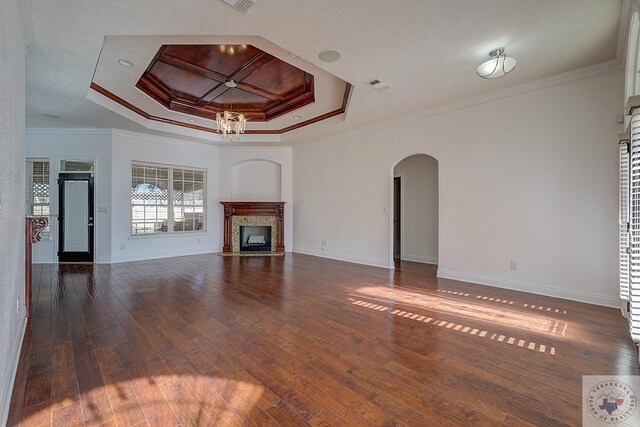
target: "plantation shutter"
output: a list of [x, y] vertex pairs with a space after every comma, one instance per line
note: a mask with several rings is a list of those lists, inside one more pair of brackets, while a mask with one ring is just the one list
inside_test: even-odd
[[629, 211], [631, 228], [630, 226], [630, 243], [629, 296], [630, 307], [629, 312], [630, 331], [633, 339], [640, 342], [640, 116], [634, 116], [631, 123], [630, 140], [630, 174], [629, 178], [630, 190], [630, 202]]
[[619, 196], [619, 247], [620, 297], [625, 300], [629, 300], [629, 238], [630, 225], [629, 222], [629, 141], [621, 141], [619, 148], [619, 176], [620, 180], [619, 187], [620, 191]]

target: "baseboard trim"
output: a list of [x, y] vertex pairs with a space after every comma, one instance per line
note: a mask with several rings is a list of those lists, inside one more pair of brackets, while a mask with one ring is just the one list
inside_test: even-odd
[[22, 347], [26, 331], [27, 321], [27, 317], [22, 317], [22, 321], [21, 332], [18, 338], [18, 343], [8, 365], [9, 371], [8, 381], [4, 390], [3, 388], [0, 402], [2, 403], [2, 412], [0, 412], [0, 425], [7, 425], [8, 418], [13, 389], [16, 377]]
[[437, 276], [439, 278], [456, 280], [501, 288], [557, 298], [615, 308], [619, 308], [620, 303], [618, 298], [594, 293], [550, 287], [546, 285], [536, 284], [493, 277], [465, 273], [442, 269], [438, 269]]
[[427, 264], [436, 265], [438, 264], [438, 259], [435, 257], [431, 257], [418, 255], [406, 254], [405, 254], [400, 258], [404, 261], [423, 263]]
[[393, 265], [389, 265], [389, 263], [380, 260], [361, 257], [357, 257], [349, 255], [332, 253], [330, 252], [324, 252], [317, 250], [302, 248], [294, 248], [291, 252], [297, 253], [342, 261], [388, 269], [393, 269]]

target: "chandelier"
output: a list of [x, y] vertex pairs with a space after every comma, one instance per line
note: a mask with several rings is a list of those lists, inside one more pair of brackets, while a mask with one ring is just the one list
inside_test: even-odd
[[231, 136], [234, 134], [238, 137], [245, 132], [246, 118], [243, 114], [231, 111], [224, 111], [224, 112], [216, 114], [216, 120], [218, 132], [223, 137]]
[[[234, 133], [238, 137], [245, 132], [246, 122], [246, 118], [244, 114], [226, 110], [223, 112], [216, 113], [216, 120], [218, 132], [224, 138], [228, 136], [232, 137]], [[224, 83], [229, 89], [233, 89], [237, 87], [237, 83], [231, 79]], [[233, 103], [231, 106], [233, 110]]]

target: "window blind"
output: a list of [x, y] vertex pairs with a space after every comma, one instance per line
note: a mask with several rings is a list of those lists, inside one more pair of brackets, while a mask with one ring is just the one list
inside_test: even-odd
[[[48, 160], [27, 159], [26, 164], [25, 215], [44, 216], [49, 216], [50, 212], [50, 164]], [[40, 235], [49, 235], [49, 226], [47, 226]]]
[[171, 166], [132, 162], [131, 200], [132, 214], [131, 235], [172, 233], [202, 231], [206, 230], [206, 171], [198, 169], [177, 168]]
[[619, 268], [620, 290], [620, 297], [625, 300], [629, 300], [629, 233], [630, 229], [629, 218], [629, 143], [625, 141], [619, 145], [619, 177], [620, 181], [619, 186], [620, 191], [619, 196]]
[[635, 341], [640, 341], [640, 116], [634, 116], [631, 123], [630, 140], [630, 171], [629, 180], [630, 204], [629, 208], [630, 222], [630, 247], [629, 280], [629, 316], [630, 330], [632, 337]]

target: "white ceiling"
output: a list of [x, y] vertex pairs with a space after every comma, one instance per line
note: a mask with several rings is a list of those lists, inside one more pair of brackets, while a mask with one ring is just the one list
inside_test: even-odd
[[[282, 135], [282, 144], [293, 144], [330, 135], [420, 111], [443, 106], [517, 85], [616, 58], [622, 0], [321, 0], [256, 0], [255, 6], [244, 16], [218, 0], [27, 0], [34, 36], [27, 55], [27, 126], [32, 127], [109, 127], [155, 133], [88, 100], [87, 95], [104, 37], [108, 35], [259, 35], [313, 64], [353, 84], [354, 89], [346, 117], [337, 117]], [[496, 80], [484, 80], [475, 75], [475, 68], [488, 57], [489, 50], [502, 46], [519, 62], [512, 74]], [[330, 48], [339, 50], [343, 57], [335, 63], [324, 63], [317, 58], [319, 51]], [[365, 83], [372, 78], [379, 78], [392, 85], [390, 89], [375, 91]], [[46, 118], [43, 113], [58, 115], [61, 119]]]

